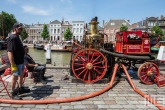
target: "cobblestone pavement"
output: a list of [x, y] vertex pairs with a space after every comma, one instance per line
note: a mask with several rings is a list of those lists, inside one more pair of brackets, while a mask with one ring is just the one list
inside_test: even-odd
[[[64, 103], [46, 104], [8, 104], [0, 103], [0, 110], [65, 110], [63, 109], [72, 110], [74, 109], [79, 110], [113, 110], [111, 109], [118, 110], [153, 110], [153, 109], [157, 110], [157, 108], [153, 105], [147, 101], [140, 95], [135, 92], [127, 81], [128, 80], [123, 80], [118, 82], [116, 81], [114, 85], [111, 89], [104, 93], [98, 96], [84, 100], [73, 102]], [[34, 84], [31, 78], [27, 78], [25, 84], [27, 86], [31, 89], [31, 92], [27, 94], [22, 95], [23, 99], [30, 100], [42, 100], [49, 99], [66, 98], [71, 97], [82, 96], [102, 89], [108, 85], [110, 83], [96, 83], [92, 84], [76, 83], [71, 83], [71, 80], [62, 80], [62, 77], [66, 75], [68, 70], [56, 69], [50, 69], [52, 70], [47, 70], [46, 76], [48, 77], [46, 86], [40, 83], [36, 84]], [[151, 95], [151, 97], [158, 101], [161, 105], [165, 106], [165, 102], [163, 102], [163, 101], [165, 97], [165, 87], [163, 87], [159, 88], [156, 84], [150, 85], [143, 85], [137, 77], [136, 73], [132, 73], [131, 76], [133, 77], [132, 79], [136, 87], [146, 94]], [[0, 93], [0, 98], [10, 98], [6, 95], [5, 91], [4, 91]], [[10, 85], [8, 88], [9, 88], [10, 91]]]

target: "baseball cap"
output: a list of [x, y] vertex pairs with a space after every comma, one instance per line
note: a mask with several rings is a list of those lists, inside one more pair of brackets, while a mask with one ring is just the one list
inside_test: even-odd
[[21, 23], [15, 23], [13, 26], [13, 28], [18, 28], [19, 27], [24, 25]]

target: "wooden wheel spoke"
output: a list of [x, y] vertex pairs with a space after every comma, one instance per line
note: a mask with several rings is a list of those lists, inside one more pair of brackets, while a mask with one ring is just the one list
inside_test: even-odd
[[79, 56], [78, 59], [79, 60], [83, 62], [84, 64], [86, 61], [83, 57]]
[[84, 64], [77, 63], [73, 63], [75, 64], [73, 65], [84, 66]]
[[148, 77], [147, 75], [143, 80], [146, 82], [146, 80]]
[[84, 69], [84, 67], [81, 67], [76, 69], [74, 70], [76, 71]]
[[85, 78], [88, 72], [88, 69], [84, 75], [83, 80], [85, 80]]
[[93, 59], [95, 51], [94, 53], [93, 51], [92, 56], [90, 60], [90, 64]]
[[96, 65], [101, 63], [105, 61], [101, 61], [96, 63], [92, 64], [95, 65]]
[[86, 69], [85, 69], [79, 73], [78, 76], [79, 76], [83, 73], [85, 73], [83, 72], [88, 70]]
[[93, 60], [92, 64], [93, 63], [97, 60], [98, 60], [101, 55], [100, 55], [94, 60]]
[[148, 75], [146, 75], [146, 74], [140, 77], [142, 78]]
[[103, 67], [101, 66], [94, 66], [94, 68], [101, 68], [105, 69], [104, 65]]
[[97, 73], [102, 74], [101, 72], [96, 69], [95, 70]]
[[89, 70], [88, 72], [88, 81], [92, 80], [91, 79], [91, 75]]

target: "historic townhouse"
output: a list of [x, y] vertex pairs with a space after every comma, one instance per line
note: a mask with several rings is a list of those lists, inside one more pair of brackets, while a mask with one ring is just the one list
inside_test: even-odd
[[35, 41], [33, 40], [38, 41], [42, 41], [43, 39], [41, 36], [42, 31], [43, 29], [43, 25], [45, 24], [41, 24], [37, 23], [39, 24], [34, 24], [33, 26], [33, 24], [29, 26], [27, 30], [28, 36], [28, 40], [30, 40]]
[[159, 17], [146, 17], [146, 19], [133, 24], [132, 23], [133, 30], [138, 30], [147, 31], [151, 31], [152, 28], [157, 25], [165, 32], [165, 18], [162, 14], [159, 19]]
[[73, 37], [79, 41], [81, 42], [83, 37], [84, 31], [84, 21], [72, 21], [72, 27]]
[[128, 31], [132, 29], [131, 26], [130, 21], [129, 23], [129, 19], [128, 21], [124, 19], [112, 19], [114, 20], [110, 19], [109, 21], [104, 24], [104, 32], [106, 35], [104, 37], [104, 41], [107, 42], [111, 41], [115, 41], [115, 38], [116, 32], [120, 31], [120, 28], [122, 24], [127, 26], [128, 27]]
[[61, 22], [58, 21], [58, 20], [54, 20], [56, 21], [50, 22], [49, 27], [49, 28], [50, 41], [55, 41], [60, 42], [62, 40], [61, 37]]

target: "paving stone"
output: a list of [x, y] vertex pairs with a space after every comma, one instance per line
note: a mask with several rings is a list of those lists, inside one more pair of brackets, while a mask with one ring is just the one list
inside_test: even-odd
[[89, 110], [93, 109], [97, 109], [99, 107], [97, 105], [93, 105], [89, 104], [90, 105], [85, 105], [87, 109], [91, 109]]
[[0, 103], [0, 107], [9, 107], [11, 104]]
[[97, 104], [98, 108], [109, 108], [109, 105], [102, 105], [98, 104], [98, 106]]
[[11, 108], [13, 107], [9, 108], [11, 107], [7, 107], [2, 110], [16, 110], [16, 108]]
[[117, 105], [109, 105], [109, 107], [113, 109], [114, 108], [120, 108], [120, 109], [124, 107], [121, 105], [115, 104]]
[[0, 107], [0, 110], [4, 109], [2, 108], [4, 107]]
[[87, 107], [84, 105], [74, 105], [74, 109], [83, 109]]
[[74, 108], [73, 105], [65, 105], [60, 108], [62, 109], [68, 109], [66, 110], [70, 109], [73, 109]]
[[19, 108], [23, 106], [24, 105], [18, 104], [11, 104], [10, 108], [11, 107], [14, 107]]
[[16, 110], [32, 110], [29, 108], [19, 108]]
[[136, 105], [132, 105], [130, 104], [128, 105], [123, 105], [123, 108], [128, 109], [132, 108], [135, 109], [138, 107]]
[[47, 105], [36, 105], [35, 108], [47, 108], [49, 106]]
[[103, 101], [93, 101], [94, 104], [105, 104], [105, 102]]
[[35, 108], [36, 105], [34, 104], [26, 104], [21, 106], [24, 106], [22, 107], [31, 108]]
[[51, 104], [53, 105], [48, 105], [47, 109], [48, 108], [59, 109], [60, 109], [60, 106], [59, 105], [55, 105]]

